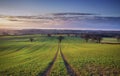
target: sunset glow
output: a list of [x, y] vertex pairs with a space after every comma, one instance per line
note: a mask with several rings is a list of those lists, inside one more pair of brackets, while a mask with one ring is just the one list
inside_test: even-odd
[[36, 1], [28, 0], [22, 0], [18, 1], [12, 0], [11, 1], [7, 0], [1, 0], [0, 3], [0, 28], [9, 29], [44, 29], [42, 28], [50, 29], [54, 28], [55, 29], [70, 29], [68, 28], [77, 29], [92, 29], [97, 30], [95, 29], [102, 30], [104, 29], [109, 30], [120, 30], [120, 12], [118, 9], [119, 4], [118, 0], [110, 0], [109, 2], [105, 0], [102, 0], [100, 3], [99, 0], [94, 0], [93, 2], [88, 0], [87, 0], [88, 2], [83, 1], [85, 0], [70, 0], [72, 1], [64, 0], [59, 1], [57, 0], [53, 0], [51, 1], [47, 0], [43, 1], [39, 1], [35, 0]]

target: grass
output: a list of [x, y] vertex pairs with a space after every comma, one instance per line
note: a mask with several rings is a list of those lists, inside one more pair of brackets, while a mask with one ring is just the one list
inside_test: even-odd
[[60, 52], [59, 52], [56, 60], [54, 65], [53, 66], [52, 70], [50, 74], [50, 76], [69, 76], [67, 73], [66, 66], [65, 68], [64, 62], [60, 54]]
[[119, 74], [120, 76], [120, 52], [119, 48], [120, 50], [120, 45], [115, 45], [105, 44], [89, 43], [85, 43], [81, 41], [84, 41], [73, 37], [73, 39], [67, 38], [63, 41], [62, 48], [62, 50], [69, 63], [70, 64], [71, 64], [76, 71], [76, 72], [82, 76], [88, 76], [92, 74], [96, 76], [100, 75], [101, 74], [106, 75], [106, 76], [110, 74], [112, 75], [113, 73], [113, 75], [117, 74], [117, 75]]
[[[37, 35], [39, 34], [35, 35], [31, 35], [15, 36], [4, 36], [0, 37], [0, 76], [36, 76], [39, 74], [43, 73], [43, 70], [44, 72], [46, 68], [53, 59], [56, 53], [58, 47], [57, 43], [58, 44], [57, 36], [48, 37], [43, 35]], [[98, 76], [102, 75], [109, 76], [113, 76], [120, 75], [120, 53], [119, 48], [120, 50], [120, 45], [108, 44], [100, 44], [89, 41], [87, 44], [85, 41], [79, 37], [69, 37], [65, 36], [65, 38], [62, 42], [62, 51], [65, 57], [68, 62], [79, 76]], [[50, 72], [50, 76], [68, 76], [67, 71], [60, 53], [58, 53], [57, 59], [56, 59]], [[116, 40], [112, 38], [105, 38], [104, 37], [103, 42], [116, 42]], [[30, 37], [34, 38], [34, 42], [30, 42], [29, 39]]]
[[38, 41], [32, 42], [33, 43], [26, 41], [25, 42], [23, 38], [23, 41], [15, 41], [20, 39], [13, 39], [13, 38], [9, 40], [6, 41], [6, 40], [3, 42], [5, 43], [0, 46], [0, 76], [5, 76], [9, 75], [10, 76], [10, 75], [17, 76], [35, 76], [39, 73], [42, 73], [44, 70], [46, 68], [53, 58], [55, 53], [56, 53], [57, 47], [56, 48], [57, 44], [56, 39], [54, 38], [41, 37], [40, 40], [38, 37]]

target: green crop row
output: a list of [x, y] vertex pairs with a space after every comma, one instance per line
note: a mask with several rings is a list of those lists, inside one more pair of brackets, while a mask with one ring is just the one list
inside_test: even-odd
[[120, 53], [120, 45], [103, 44], [91, 43], [86, 43], [82, 42], [83, 40], [79, 38], [73, 38], [75, 37], [71, 38], [73, 37], [69, 38], [65, 38], [65, 39], [62, 44], [62, 50], [67, 60], [68, 60], [69, 64], [71, 64], [74, 69], [79, 75], [83, 76], [87, 76], [94, 75], [94, 76], [105, 75], [105, 76], [112, 75], [110, 76], [120, 75], [120, 55], [119, 57]]
[[57, 58], [51, 70], [50, 75], [51, 76], [69, 76], [67, 73], [66, 66], [65, 68], [64, 62], [61, 56], [60, 51], [59, 52]]
[[[58, 47], [58, 43], [57, 36], [47, 37], [48, 36], [34, 35], [26, 35], [22, 36], [4, 36], [0, 38], [0, 76], [37, 76], [43, 73], [53, 59], [57, 51]], [[120, 50], [120, 45], [110, 44], [100, 44], [90, 41], [87, 43], [86, 44], [85, 40], [80, 38], [81, 37], [69, 37], [65, 36], [64, 40], [63, 40], [61, 45], [61, 49], [63, 53], [65, 58], [74, 71], [80, 76], [98, 76], [102, 75], [107, 76], [119, 76], [120, 74], [120, 53], [119, 48]], [[51, 70], [50, 71], [50, 76], [68, 76], [67, 70], [65, 66], [64, 62], [61, 56], [60, 52], [59, 52], [56, 60], [53, 65]], [[103, 38], [103, 42], [113, 42], [116, 40], [114, 39], [107, 38]], [[32, 37], [34, 39], [33, 42], [30, 42], [30, 38]]]
[[5, 41], [7, 40], [2, 40], [3, 43], [4, 41], [4, 43], [0, 45], [0, 76], [35, 76], [43, 72], [48, 65], [52, 60], [56, 52], [57, 48], [57, 43], [55, 38], [40, 37], [42, 38], [37, 37], [36, 39], [40, 41], [29, 42], [31, 41], [24, 41], [24, 39], [20, 41], [18, 40], [20, 39], [13, 39], [9, 40]]

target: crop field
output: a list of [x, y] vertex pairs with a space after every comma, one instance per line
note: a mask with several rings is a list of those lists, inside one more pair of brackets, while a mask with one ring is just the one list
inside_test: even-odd
[[[1, 36], [0, 39], [0, 76], [120, 76], [120, 44], [103, 44], [91, 42], [86, 43], [86, 41], [85, 40], [80, 38], [81, 37], [72, 37], [64, 36], [64, 38], [60, 44], [58, 41], [58, 36], [53, 36], [49, 37], [44, 35], [24, 35], [20, 36]], [[115, 39], [111, 38], [105, 38], [104, 37], [103, 42], [117, 42]], [[33, 38], [34, 39], [33, 42], [32, 41], [31, 43], [29, 38]]]
[[74, 37], [72, 38], [66, 38], [63, 42], [62, 46], [62, 50], [65, 56], [69, 63], [74, 69], [77, 74], [83, 76], [104, 76], [102, 75], [107, 76], [119, 76], [120, 74], [120, 55], [119, 57], [120, 53], [120, 45], [103, 44], [91, 43], [87, 43], [83, 42], [83, 40], [80, 41], [78, 38], [74, 38]]

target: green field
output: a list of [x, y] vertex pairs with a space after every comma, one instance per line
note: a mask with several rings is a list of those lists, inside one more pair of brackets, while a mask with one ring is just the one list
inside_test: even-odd
[[[76, 74], [76, 76], [120, 76], [120, 45], [118, 44], [102, 44], [91, 42], [86, 43], [85, 40], [84, 40], [79, 37], [69, 37], [65, 36], [65, 37], [61, 44], [58, 45], [58, 41], [57, 36], [48, 37], [44, 35], [25, 35], [21, 36], [1, 36], [0, 39], [0, 76], [43, 76], [44, 74], [48, 74], [45, 76], [73, 76], [73, 74]], [[104, 37], [103, 42], [116, 42], [116, 40], [112, 38], [105, 38]], [[31, 43], [29, 39], [31, 37], [35, 38], [34, 39], [33, 43], [32, 41]], [[60, 51], [62, 51], [62, 54], [61, 53]], [[62, 56], [63, 53], [64, 56]], [[68, 71], [71, 70], [73, 71]]]

